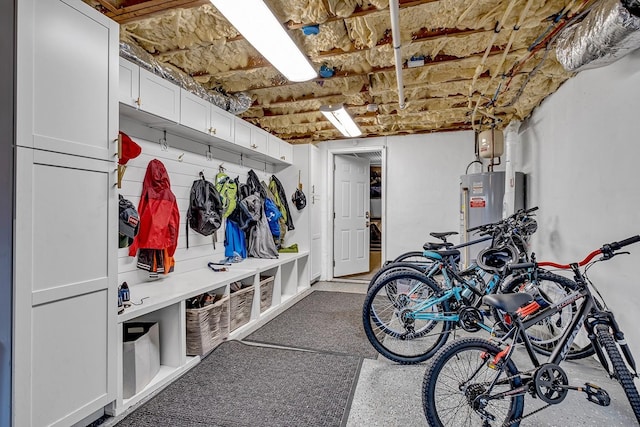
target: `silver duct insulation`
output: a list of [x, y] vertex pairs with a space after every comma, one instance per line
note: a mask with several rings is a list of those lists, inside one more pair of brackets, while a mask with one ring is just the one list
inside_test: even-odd
[[640, 0], [602, 0], [594, 6], [582, 21], [566, 29], [557, 37], [556, 54], [558, 60], [567, 71], [575, 72], [607, 65], [616, 61], [640, 46], [640, 19], [629, 11], [637, 12], [640, 5]]
[[208, 90], [198, 83], [189, 75], [169, 65], [161, 63], [155, 59], [152, 55], [136, 44], [121, 40], [120, 43], [120, 56], [171, 82], [192, 93], [233, 114], [240, 114], [248, 110], [252, 103], [251, 97], [242, 91], [234, 94], [229, 94]]

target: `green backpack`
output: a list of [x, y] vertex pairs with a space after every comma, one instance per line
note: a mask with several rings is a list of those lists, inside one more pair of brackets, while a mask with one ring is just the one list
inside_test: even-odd
[[235, 210], [237, 202], [237, 191], [238, 191], [236, 182], [228, 177], [224, 172], [219, 172], [215, 178], [215, 185], [221, 197], [223, 205], [223, 218], [227, 218]]

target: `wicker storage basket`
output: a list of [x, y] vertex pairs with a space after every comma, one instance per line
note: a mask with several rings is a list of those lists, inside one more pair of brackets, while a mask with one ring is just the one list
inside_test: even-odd
[[232, 331], [249, 322], [251, 315], [254, 293], [255, 289], [254, 286], [249, 286], [230, 294], [230, 305], [229, 309], [230, 323], [230, 330]]
[[272, 304], [274, 282], [275, 276], [260, 276], [260, 311], [261, 313], [270, 308]]
[[226, 296], [212, 304], [202, 308], [186, 310], [186, 327], [187, 331], [186, 342], [186, 351], [187, 355], [193, 356], [197, 355], [201, 356], [211, 351], [228, 336], [228, 325], [228, 319], [226, 324], [222, 318], [223, 312], [228, 313], [229, 297]]

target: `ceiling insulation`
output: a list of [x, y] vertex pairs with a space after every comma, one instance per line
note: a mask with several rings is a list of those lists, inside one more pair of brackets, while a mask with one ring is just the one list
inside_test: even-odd
[[[293, 143], [309, 143], [342, 137], [319, 111], [321, 105], [344, 103], [361, 128], [364, 137], [458, 130], [490, 126], [494, 116], [501, 128], [513, 119], [521, 120], [529, 116], [534, 108], [571, 76], [556, 60], [553, 43], [555, 33], [591, 4], [592, 0], [512, 0], [400, 0], [400, 24], [406, 109], [399, 110], [388, 0], [265, 0], [316, 69], [325, 66], [334, 70], [334, 76], [301, 83], [289, 82], [254, 50], [209, 2], [182, 0], [84, 0], [121, 23], [121, 36], [133, 41], [161, 61], [191, 76], [207, 89], [217, 89], [227, 93], [246, 92], [252, 99], [252, 106], [242, 114], [243, 118]], [[301, 28], [306, 25], [319, 25], [319, 34], [305, 37]], [[413, 57], [423, 58], [424, 65], [408, 68], [408, 60]], [[366, 105], [375, 103], [379, 108], [370, 112]]]

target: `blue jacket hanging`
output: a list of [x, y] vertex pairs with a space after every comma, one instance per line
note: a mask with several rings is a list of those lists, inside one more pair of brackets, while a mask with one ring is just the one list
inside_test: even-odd
[[233, 257], [239, 254], [243, 259], [247, 257], [247, 247], [244, 233], [235, 222], [227, 218], [226, 220], [225, 235], [225, 257]]
[[265, 215], [267, 219], [271, 233], [276, 239], [280, 237], [280, 231], [279, 220], [282, 216], [282, 214], [274, 202], [267, 197], [264, 202]]

